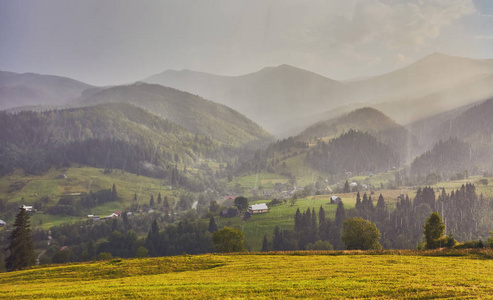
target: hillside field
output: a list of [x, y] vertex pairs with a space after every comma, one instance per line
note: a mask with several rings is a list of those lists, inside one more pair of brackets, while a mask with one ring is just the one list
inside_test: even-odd
[[4, 299], [47, 298], [102, 299], [140, 298], [144, 299], [161, 298], [177, 299], [192, 298], [196, 299], [255, 298], [276, 299], [299, 298], [313, 298], [324, 299], [333, 298], [414, 299], [418, 298], [493, 299], [493, 254], [490, 249], [479, 252], [454, 252], [447, 255], [443, 252], [389, 251], [379, 253], [351, 252], [302, 252], [232, 255], [213, 255], [183, 256], [105, 261], [35, 268], [28, 270], [0, 274], [0, 297]]

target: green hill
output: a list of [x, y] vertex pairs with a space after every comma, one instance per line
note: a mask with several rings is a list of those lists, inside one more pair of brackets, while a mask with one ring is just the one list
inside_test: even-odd
[[142, 108], [154, 114], [177, 124], [194, 133], [210, 137], [228, 145], [238, 146], [261, 139], [267, 139], [271, 136], [254, 122], [232, 109], [223, 105], [212, 102], [191, 94], [174, 89], [152, 84], [137, 83], [129, 86], [121, 86], [110, 88], [89, 96], [79, 101], [77, 105], [89, 105], [118, 102], [121, 103], [129, 103]]
[[331, 140], [350, 130], [365, 131], [374, 136], [381, 142], [390, 146], [399, 154], [404, 161], [409, 160], [415, 151], [417, 144], [417, 139], [403, 127], [381, 112], [371, 107], [365, 107], [351, 112], [340, 117], [316, 123], [302, 132], [298, 137], [306, 141], [315, 139]]
[[192, 134], [182, 127], [129, 104], [121, 103], [114, 103], [74, 109], [58, 110], [40, 113], [32, 112], [23, 112], [16, 114], [1, 113], [0, 127], [4, 128], [0, 133], [0, 155], [3, 159], [0, 164], [0, 172], [4, 174], [15, 168], [23, 168], [30, 172], [41, 173], [53, 166], [67, 166], [72, 162], [103, 168], [123, 169], [135, 173], [143, 173], [153, 176], [161, 177], [157, 168], [165, 167], [176, 163], [191, 164], [201, 157], [217, 157], [221, 155], [220, 147], [221, 143], [208, 137]]
[[405, 299], [426, 298], [483, 299], [490, 298], [493, 287], [493, 270], [490, 264], [491, 250], [477, 252], [454, 252], [449, 254], [440, 252], [406, 252], [388, 251], [376, 256], [369, 252], [321, 252], [267, 253], [263, 255], [208, 255], [134, 259], [116, 259], [107, 261], [44, 267], [21, 271], [0, 274], [1, 295], [5, 299], [46, 298], [75, 298], [92, 299], [115, 298], [150, 298], [171, 299], [186, 298], [207, 299], [244, 298], [281, 299], [308, 298], [312, 299], [353, 298], [394, 298]]

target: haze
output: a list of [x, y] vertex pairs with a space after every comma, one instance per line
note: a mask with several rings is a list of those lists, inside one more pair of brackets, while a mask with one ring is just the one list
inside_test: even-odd
[[22, 73], [29, 72], [66, 76], [95, 85], [107, 85], [133, 82], [169, 69], [187, 69], [222, 75], [240, 75], [260, 70], [264, 67], [288, 64], [337, 80], [377, 75], [401, 68], [433, 52], [472, 58], [490, 58], [493, 51], [493, 3], [486, 0], [416, 1], [371, 0], [329, 1], [78, 1], [0, 1], [0, 70]]

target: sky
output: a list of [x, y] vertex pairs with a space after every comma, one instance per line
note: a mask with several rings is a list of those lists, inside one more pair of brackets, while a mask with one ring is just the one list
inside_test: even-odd
[[473, 58], [493, 58], [493, 0], [330, 0], [326, 1], [292, 0], [247, 0], [243, 1], [223, 0], [132, 1], [128, 0], [43, 0], [35, 1], [13, 0], [0, 0], [0, 70], [21, 73], [28, 72], [64, 76], [95, 85], [110, 85], [134, 82], [169, 69], [179, 70], [186, 69], [222, 75], [235, 76], [257, 71], [265, 67], [287, 64], [308, 70], [336, 80], [343, 80], [382, 74], [405, 66], [434, 52]]

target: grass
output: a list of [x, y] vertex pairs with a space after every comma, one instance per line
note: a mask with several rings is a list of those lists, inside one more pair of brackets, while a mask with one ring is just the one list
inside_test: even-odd
[[[224, 218], [220, 217], [216, 219], [219, 225], [233, 226], [241, 229], [245, 236], [245, 241], [252, 251], [259, 251], [262, 246], [263, 234], [267, 234], [268, 238], [272, 237], [275, 227], [279, 225], [279, 228], [293, 230], [294, 222], [294, 216], [298, 208], [303, 213], [309, 208], [315, 208], [316, 214], [322, 205], [326, 213], [327, 218], [334, 219], [337, 205], [330, 204], [329, 195], [322, 195], [320, 196], [311, 196], [307, 198], [298, 199], [293, 206], [288, 203], [271, 207], [268, 213], [253, 215], [249, 220], [244, 221], [240, 218]], [[356, 199], [355, 193], [340, 194], [346, 209], [354, 207]], [[266, 202], [264, 201], [256, 201], [259, 202]]]
[[114, 298], [173, 299], [193, 298], [202, 299], [248, 298], [277, 299], [310, 298], [319, 299], [367, 298], [380, 299], [420, 299], [443, 298], [466, 299], [493, 299], [493, 265], [491, 250], [483, 255], [463, 254], [448, 256], [418, 254], [414, 252], [395, 252], [389, 251], [374, 255], [370, 252], [307, 252], [230, 255], [206, 255], [105, 261], [61, 266], [42, 267], [23, 271], [0, 274], [0, 297], [6, 299], [47, 298], [98, 299]]
[[[148, 203], [152, 193], [156, 201], [159, 192], [163, 196], [170, 196], [174, 198], [177, 191], [169, 189], [167, 185], [163, 186], [161, 180], [137, 175], [119, 170], [115, 170], [109, 174], [104, 174], [102, 169], [87, 167], [73, 167], [65, 169], [53, 169], [42, 175], [29, 175], [19, 170], [0, 178], [0, 198], [15, 203], [31, 205], [39, 198], [47, 196], [51, 199], [49, 205], [54, 205], [62, 197], [74, 194], [93, 192], [111, 188], [115, 184], [120, 200], [115, 202], [106, 203], [92, 209], [91, 213], [98, 215], [108, 215], [116, 210], [120, 210], [131, 205], [136, 193], [140, 204]], [[53, 224], [59, 224], [80, 219], [79, 217], [40, 215], [35, 214], [32, 219], [32, 224], [38, 226], [41, 219], [43, 228], [49, 228]], [[63, 173], [68, 177], [60, 180], [58, 176]]]

